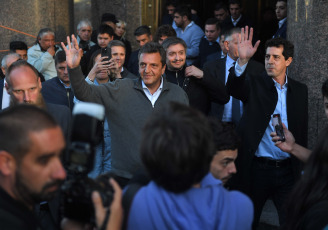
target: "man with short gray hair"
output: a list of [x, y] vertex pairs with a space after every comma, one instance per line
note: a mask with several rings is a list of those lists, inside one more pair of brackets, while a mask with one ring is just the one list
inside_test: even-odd
[[57, 76], [57, 72], [56, 71], [54, 58], [55, 54], [58, 49], [59, 48], [55, 46], [55, 35], [53, 31], [49, 28], [44, 28], [39, 31], [35, 45], [28, 49], [28, 62], [32, 65], [44, 76], [45, 80], [49, 80], [50, 79]]
[[[5, 108], [9, 106], [10, 100], [10, 96], [5, 89], [5, 85], [6, 83], [5, 79], [1, 79], [0, 82], [0, 110]], [[18, 54], [14, 53], [9, 53], [8, 55], [4, 56], [1, 62], [1, 69], [4, 75], [6, 75], [7, 71], [11, 64], [21, 58], [20, 57]]]
[[90, 47], [95, 45], [95, 43], [90, 40], [93, 28], [91, 23], [88, 19], [84, 19], [79, 22], [77, 26], [77, 39], [79, 46], [83, 51], [83, 53], [86, 53], [89, 49], [90, 51]]

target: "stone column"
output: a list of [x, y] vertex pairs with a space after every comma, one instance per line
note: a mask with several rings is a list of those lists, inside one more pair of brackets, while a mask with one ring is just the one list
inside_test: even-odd
[[318, 134], [327, 124], [327, 119], [325, 116], [323, 106], [323, 100], [321, 94], [321, 85], [328, 77], [328, 44], [327, 40], [328, 36], [328, 0], [292, 0], [288, 2], [288, 20], [287, 35], [288, 39], [294, 43], [295, 47], [294, 61], [289, 71], [291, 76], [297, 80], [304, 83], [308, 86], [309, 104], [309, 126], [308, 139], [309, 147], [312, 148], [316, 142]]
[[[8, 27], [31, 35], [36, 36], [41, 28], [49, 27], [55, 31], [56, 37], [56, 42], [66, 41], [66, 35], [67, 35], [73, 32], [73, 0], [4, 0], [0, 0], [1, 9], [0, 10], [0, 25]], [[0, 33], [1, 37], [0, 46], [0, 50], [5, 50], [9, 49], [9, 42], [15, 40], [20, 40], [26, 42], [28, 46], [32, 46], [36, 39], [27, 35], [16, 32], [0, 27]], [[7, 53], [0, 53], [1, 57]]]

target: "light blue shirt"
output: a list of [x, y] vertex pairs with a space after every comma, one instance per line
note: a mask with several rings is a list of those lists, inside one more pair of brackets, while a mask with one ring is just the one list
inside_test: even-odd
[[161, 77], [161, 83], [158, 89], [152, 94], [151, 94], [149, 90], [143, 81], [142, 82], [142, 86], [143, 90], [147, 97], [150, 101], [153, 107], [154, 107], [154, 105], [156, 101], [161, 93], [163, 86], [163, 77]]
[[[218, 38], [216, 40], [217, 43], [220, 44], [220, 36], [218, 36]], [[209, 45], [213, 45], [214, 43], [210, 41], [208, 41], [209, 43]], [[208, 40], [206, 34], [204, 37]]]
[[[224, 105], [224, 109], [222, 117], [222, 121], [225, 122], [231, 122], [232, 120], [232, 102], [233, 98], [231, 95], [230, 98], [229, 102]], [[228, 55], [227, 55], [225, 71], [225, 83], [226, 85], [228, 78], [229, 74], [229, 70], [232, 66], [233, 68], [233, 64], [235, 61]], [[243, 105], [241, 101], [240, 102], [240, 114], [242, 114], [243, 109]]]
[[[272, 79], [278, 95], [278, 99], [275, 110], [271, 117], [270, 121], [267, 127], [259, 145], [255, 153], [255, 156], [260, 157], [264, 157], [271, 158], [277, 160], [282, 160], [290, 157], [289, 153], [284, 152], [274, 145], [274, 143], [271, 139], [270, 133], [275, 131], [275, 130], [272, 124], [272, 116], [274, 114], [280, 114], [281, 120], [285, 125], [288, 129], [287, 108], [287, 98], [288, 80], [286, 75], [286, 80], [282, 88], [279, 83]], [[239, 76], [245, 71], [247, 64], [241, 67], [237, 63], [235, 66], [235, 70], [236, 76]]]
[[204, 35], [204, 33], [202, 29], [192, 21], [192, 22], [188, 24], [184, 30], [183, 29], [178, 27], [174, 28], [176, 30], [177, 36], [178, 37], [184, 40], [187, 46], [187, 51], [186, 53], [187, 59], [186, 61], [187, 65], [191, 65], [199, 55], [199, 46], [201, 39]]

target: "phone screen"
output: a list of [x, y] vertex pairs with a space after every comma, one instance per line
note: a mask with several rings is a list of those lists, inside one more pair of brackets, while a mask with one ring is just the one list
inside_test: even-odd
[[273, 127], [274, 127], [277, 134], [280, 137], [279, 141], [285, 141], [285, 137], [284, 135], [283, 128], [281, 120], [280, 114], [273, 114], [272, 123], [273, 123]]

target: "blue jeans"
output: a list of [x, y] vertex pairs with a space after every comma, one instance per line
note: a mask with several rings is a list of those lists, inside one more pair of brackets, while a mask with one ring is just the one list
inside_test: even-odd
[[107, 119], [105, 119], [104, 124], [104, 137], [103, 142], [96, 146], [95, 151], [94, 167], [93, 170], [87, 175], [91, 178], [95, 178], [102, 174], [109, 172], [111, 169], [111, 139], [110, 132]]

